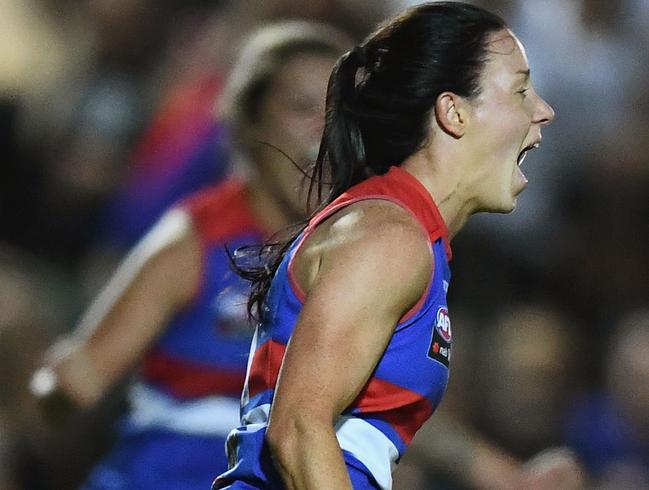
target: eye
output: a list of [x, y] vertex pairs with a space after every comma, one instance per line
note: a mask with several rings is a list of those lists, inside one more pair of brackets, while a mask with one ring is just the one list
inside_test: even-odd
[[525, 87], [527, 88], [520, 89], [522, 90], [517, 91], [517, 93], [522, 95], [523, 99], [524, 98], [527, 96], [527, 91], [528, 93], [529, 88]]

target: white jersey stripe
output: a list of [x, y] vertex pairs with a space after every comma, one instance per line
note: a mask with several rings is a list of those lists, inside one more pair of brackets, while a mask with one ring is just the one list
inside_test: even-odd
[[248, 387], [250, 374], [253, 358], [258, 346], [258, 329], [255, 329], [251, 343], [247, 365], [246, 373], [241, 398], [241, 407], [243, 407], [249, 403], [249, 389]]
[[388, 490], [392, 488], [392, 470], [396, 463], [399, 453], [394, 443], [378, 429], [362, 419], [352, 416], [341, 416], [335, 424], [336, 434], [341, 448], [351, 453], [362, 463], [367, 467], [383, 490]]
[[226, 436], [232, 429], [239, 426], [239, 403], [237, 399], [223, 396], [214, 396], [203, 398], [193, 401], [178, 401], [150, 387], [137, 382], [131, 389], [129, 397], [132, 409], [129, 419], [134, 426], [139, 429], [162, 428], [185, 434]]

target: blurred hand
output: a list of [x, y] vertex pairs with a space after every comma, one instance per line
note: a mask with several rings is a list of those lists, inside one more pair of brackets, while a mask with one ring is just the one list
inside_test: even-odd
[[522, 470], [522, 488], [529, 490], [580, 490], [585, 489], [585, 473], [582, 468], [577, 459], [571, 451], [565, 448], [553, 448], [542, 452], [532, 458], [523, 465]]
[[99, 385], [92, 365], [78, 343], [69, 339], [65, 339], [58, 342], [46, 353], [43, 365], [32, 376], [29, 387], [32, 394], [35, 398], [40, 412], [47, 423], [54, 426], [64, 425], [73, 413], [80, 408], [85, 408], [94, 404], [100, 396]]
[[479, 490], [517, 490], [521, 488], [522, 482], [520, 468], [520, 462], [509, 455], [493, 447], [482, 444], [478, 444], [475, 449], [475, 454], [473, 463], [470, 467], [468, 483]]
[[63, 426], [69, 419], [72, 413], [76, 410], [77, 406], [58, 384], [57, 376], [52, 368], [48, 366], [44, 366], [37, 370], [31, 378], [29, 387], [32, 394], [35, 398], [39, 412], [47, 424], [51, 426], [58, 427]]

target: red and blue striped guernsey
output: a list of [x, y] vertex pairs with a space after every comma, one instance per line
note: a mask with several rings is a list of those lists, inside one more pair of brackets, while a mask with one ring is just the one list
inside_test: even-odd
[[265, 433], [278, 375], [288, 341], [303, 305], [304, 295], [292, 277], [291, 262], [300, 245], [319, 223], [346, 206], [362, 200], [373, 199], [389, 200], [406, 209], [420, 222], [430, 240], [434, 265], [429, 285], [419, 301], [397, 324], [391, 339], [372, 376], [354, 401], [335, 421], [335, 431], [355, 489], [364, 488], [390, 489], [392, 485], [391, 473], [419, 428], [431, 415], [439, 403], [446, 388], [451, 350], [451, 331], [446, 297], [450, 276], [449, 261], [451, 256], [446, 225], [430, 195], [417, 179], [400, 167], [392, 167], [386, 175], [373, 177], [353, 187], [316, 215], [290, 248], [277, 271], [268, 295], [264, 313], [253, 338], [241, 408], [241, 426], [229, 434], [227, 446], [230, 469], [215, 480], [214, 488], [283, 488], [281, 481], [272, 464], [265, 440]]
[[93, 471], [83, 488], [137, 489], [142, 490], [168, 488], [180, 490], [209, 488], [215, 473], [227, 469], [224, 447], [227, 435], [239, 422], [239, 397], [244, 383], [252, 330], [245, 307], [249, 284], [230, 270], [229, 257], [223, 245], [233, 248], [263, 240], [267, 230], [255, 218], [250, 207], [247, 188], [243, 183], [230, 179], [191, 195], [175, 206], [174, 212], [181, 212], [189, 218], [199, 243], [202, 262], [200, 284], [193, 298], [168, 321], [167, 326], [144, 357], [140, 374], [129, 392], [130, 409], [119, 425], [119, 437], [113, 450]]

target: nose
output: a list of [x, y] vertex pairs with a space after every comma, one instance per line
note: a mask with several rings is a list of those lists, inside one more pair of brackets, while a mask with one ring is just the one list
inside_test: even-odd
[[539, 96], [538, 98], [538, 102], [535, 114], [534, 122], [539, 124], [546, 125], [552, 122], [555, 116], [554, 110], [543, 98]]

